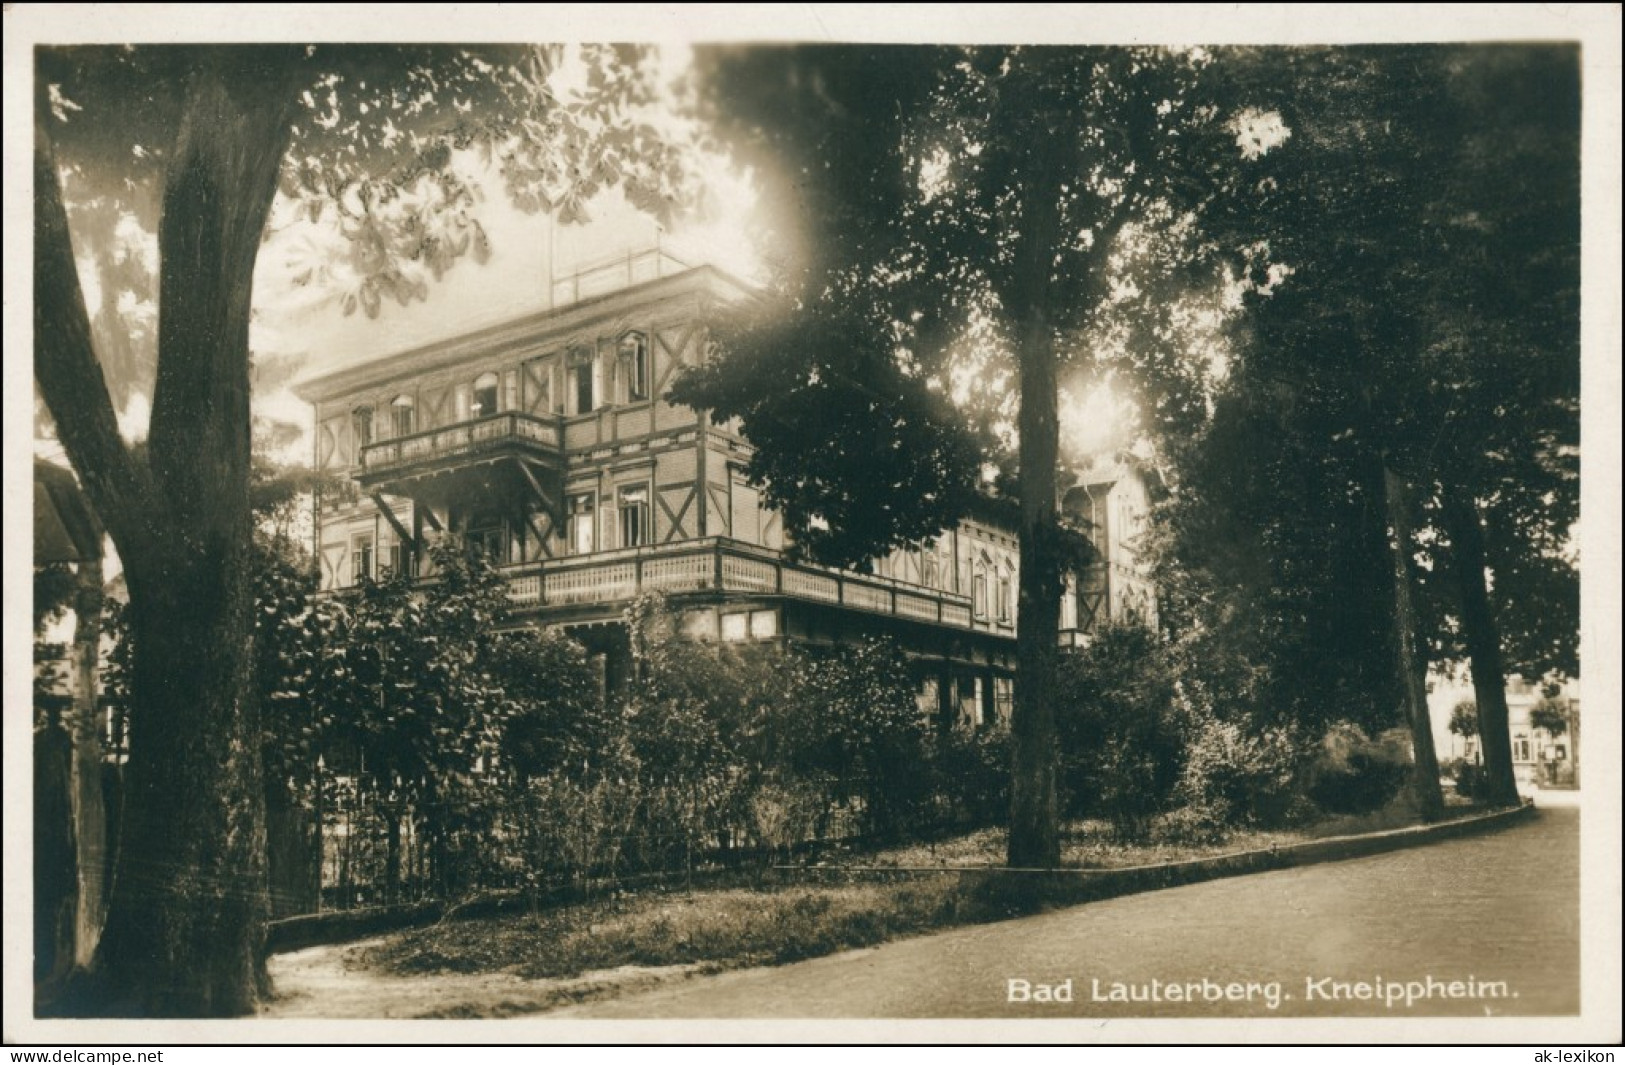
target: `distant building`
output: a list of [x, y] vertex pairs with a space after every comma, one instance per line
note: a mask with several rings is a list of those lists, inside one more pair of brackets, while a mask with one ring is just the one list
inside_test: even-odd
[[[1517, 676], [1508, 678], [1506, 693], [1514, 770], [1519, 787], [1578, 787], [1579, 781], [1580, 702], [1572, 684], [1559, 685], [1556, 695], [1547, 697], [1542, 686]], [[1430, 686], [1429, 706], [1436, 732], [1447, 728], [1454, 706], [1475, 696], [1470, 681], [1437, 679]], [[1481, 737], [1463, 737], [1447, 732], [1438, 744], [1442, 756], [1473, 762], [1482, 762]], [[1538, 726], [1531, 720], [1533, 712], [1542, 705], [1559, 713], [1564, 723], [1561, 732]]]
[[1013, 701], [1018, 547], [1015, 531], [989, 515], [963, 521], [934, 541], [875, 561], [870, 574], [791, 561], [783, 523], [743, 474], [753, 449], [737, 427], [664, 400], [675, 373], [705, 357], [707, 318], [720, 306], [753, 298], [751, 289], [714, 267], [691, 268], [658, 251], [625, 258], [553, 286], [551, 308], [470, 334], [324, 373], [296, 388], [315, 408], [315, 466], [342, 475], [345, 489], [318, 500], [314, 535], [323, 589], [337, 589], [399, 571], [428, 577], [427, 541], [454, 532], [498, 561], [521, 619], [569, 630], [603, 663], [606, 685], [618, 686], [630, 666], [623, 610], [639, 593], [664, 592], [691, 637], [727, 642], [844, 643], [872, 634], [896, 638], [913, 662], [921, 705], [947, 723], [983, 724], [1008, 715]]
[[1069, 575], [1063, 600], [1060, 628], [1062, 646], [1083, 647], [1102, 622], [1137, 620], [1154, 629], [1158, 623], [1158, 597], [1141, 549], [1153, 491], [1158, 482], [1155, 473], [1130, 455], [1101, 457], [1077, 472], [1077, 483], [1063, 494], [1062, 512], [1089, 535], [1097, 560], [1079, 574]]

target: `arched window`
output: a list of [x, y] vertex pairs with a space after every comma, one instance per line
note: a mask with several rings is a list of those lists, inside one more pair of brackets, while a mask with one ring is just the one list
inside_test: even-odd
[[649, 399], [649, 346], [644, 334], [630, 331], [621, 338], [617, 347], [617, 356], [621, 378], [625, 385], [627, 402], [637, 402]]
[[411, 396], [401, 395], [391, 402], [391, 418], [394, 435], [398, 437], [408, 435], [416, 431], [415, 402]]
[[470, 417], [476, 419], [489, 416], [498, 412], [499, 380], [497, 373], [489, 372], [479, 376], [474, 382]]

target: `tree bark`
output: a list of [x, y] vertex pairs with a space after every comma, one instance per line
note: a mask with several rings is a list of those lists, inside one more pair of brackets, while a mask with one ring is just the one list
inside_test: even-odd
[[1051, 868], [1060, 864], [1056, 763], [1055, 694], [1062, 581], [1056, 499], [1059, 434], [1055, 335], [1049, 312], [1052, 264], [1059, 233], [1059, 159], [1049, 145], [1037, 145], [1036, 162], [1022, 210], [1013, 292], [1008, 302], [1019, 326], [1018, 353], [1020, 379], [1019, 432], [1020, 564], [1017, 621], [1017, 682], [1011, 722], [1013, 772], [1007, 862], [1015, 868]]
[[80, 968], [89, 968], [100, 935], [106, 904], [105, 878], [107, 837], [106, 799], [104, 794], [99, 681], [99, 662], [103, 597], [103, 563], [99, 555], [78, 562], [74, 641], [72, 651], [73, 689], [75, 702], [72, 733], [73, 747], [70, 781], [76, 847], [78, 892], [74, 932], [74, 964]]
[[92, 978], [69, 1011], [142, 1016], [226, 1016], [252, 1012], [265, 985], [262, 952], [266, 906], [261, 739], [252, 682], [252, 600], [247, 553], [251, 534], [248, 489], [250, 435], [248, 330], [253, 268], [287, 140], [300, 49], [251, 49], [200, 51], [165, 182], [161, 228], [159, 360], [147, 465], [139, 464], [120, 440], [110, 399], [95, 358], [48, 140], [41, 135], [36, 156], [36, 376], [70, 460], [120, 552], [130, 593], [131, 699], [121, 847]]
[[1482, 530], [1476, 504], [1464, 488], [1446, 484], [1442, 495], [1444, 523], [1452, 544], [1452, 565], [1458, 588], [1460, 618], [1471, 667], [1478, 717], [1480, 745], [1483, 752], [1488, 801], [1497, 805], [1514, 805], [1519, 801], [1512, 756], [1509, 715], [1505, 693], [1505, 679], [1499, 633], [1485, 580], [1486, 566]]
[[1426, 696], [1425, 678], [1427, 667], [1427, 657], [1418, 644], [1413, 591], [1412, 556], [1414, 551], [1407, 485], [1401, 476], [1385, 462], [1383, 466], [1384, 497], [1392, 534], [1389, 542], [1393, 571], [1397, 665], [1403, 686], [1405, 709], [1413, 743], [1413, 785], [1422, 819], [1427, 822], [1439, 819], [1443, 813], [1443, 800]]

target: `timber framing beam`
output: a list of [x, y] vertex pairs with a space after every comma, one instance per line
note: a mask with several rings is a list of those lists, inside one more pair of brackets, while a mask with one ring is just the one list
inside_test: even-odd
[[381, 492], [370, 492], [370, 497], [380, 513], [387, 521], [401, 541], [410, 545], [414, 553], [417, 548], [417, 539], [406, 528], [396, 515], [392, 507], [386, 504]]
[[530, 468], [530, 464], [521, 458], [516, 458], [515, 462], [536, 498], [552, 517], [555, 526], [561, 526], [563, 522], [559, 504], [543, 487], [541, 483]]

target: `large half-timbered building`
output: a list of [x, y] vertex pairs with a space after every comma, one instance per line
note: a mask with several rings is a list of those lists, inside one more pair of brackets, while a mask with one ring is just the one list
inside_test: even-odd
[[403, 570], [426, 576], [426, 542], [452, 531], [498, 560], [522, 619], [567, 628], [603, 659], [611, 686], [625, 667], [624, 609], [639, 593], [664, 592], [694, 639], [831, 644], [883, 633], [896, 639], [915, 663], [922, 703], [946, 721], [985, 722], [1007, 712], [1012, 698], [1018, 549], [1014, 532], [991, 521], [966, 520], [931, 543], [876, 561], [868, 574], [790, 561], [782, 523], [743, 474], [752, 450], [737, 428], [663, 398], [677, 372], [703, 358], [709, 314], [721, 305], [754, 297], [748, 287], [713, 267], [689, 268], [655, 252], [615, 267], [619, 277], [585, 274], [547, 310], [460, 337], [326, 373], [303, 382], [298, 392], [315, 406], [315, 463], [346, 486], [320, 501], [315, 536], [323, 588], [336, 589]]

